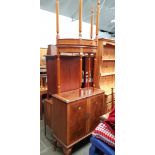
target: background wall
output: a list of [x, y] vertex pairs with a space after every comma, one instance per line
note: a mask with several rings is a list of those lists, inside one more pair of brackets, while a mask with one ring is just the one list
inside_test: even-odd
[[[40, 9], [40, 47], [43, 48], [47, 48], [48, 44], [55, 44], [56, 42], [56, 18], [54, 13], [49, 13], [51, 12], [45, 11]], [[78, 20], [74, 21], [70, 18], [63, 16], [60, 15], [59, 18], [59, 28], [60, 38], [78, 38], [79, 36], [79, 25]], [[86, 39], [90, 38], [90, 24], [83, 22], [82, 25], [82, 38], [86, 38]], [[95, 37], [96, 27], [94, 24], [93, 28], [94, 34], [93, 32], [94, 39]]]

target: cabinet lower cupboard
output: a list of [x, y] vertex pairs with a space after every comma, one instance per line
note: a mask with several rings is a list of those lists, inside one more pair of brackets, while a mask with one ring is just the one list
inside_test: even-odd
[[91, 133], [95, 128], [99, 122], [99, 117], [105, 113], [104, 94], [105, 93], [101, 90], [90, 87], [88, 88], [84, 88], [75, 90], [53, 95], [53, 126], [53, 131], [55, 139], [62, 145], [64, 152], [65, 155], [70, 155], [72, 146], [84, 138], [90, 135]]

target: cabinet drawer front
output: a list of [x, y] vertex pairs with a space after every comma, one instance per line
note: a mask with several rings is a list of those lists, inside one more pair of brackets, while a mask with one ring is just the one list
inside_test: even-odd
[[102, 95], [98, 95], [90, 98], [90, 117], [89, 130], [90, 132], [95, 129], [95, 128], [98, 124], [100, 120], [100, 116], [104, 114], [105, 112], [105, 108], [104, 104], [103, 93]]
[[73, 103], [70, 104], [68, 108], [69, 108], [68, 122], [69, 122], [68, 126], [68, 130], [69, 144], [77, 140], [82, 137], [86, 134], [86, 129], [87, 113], [87, 100], [85, 99], [83, 100], [77, 101]]

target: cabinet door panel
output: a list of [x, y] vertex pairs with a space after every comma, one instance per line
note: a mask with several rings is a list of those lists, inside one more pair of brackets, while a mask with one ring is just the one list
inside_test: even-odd
[[104, 98], [103, 93], [102, 95], [98, 95], [90, 98], [90, 118], [89, 127], [89, 131], [91, 131], [95, 129], [95, 128], [98, 124], [100, 120], [99, 117], [104, 114], [105, 110], [104, 101], [103, 96]]
[[77, 101], [73, 103], [72, 102], [69, 106], [69, 113], [68, 120], [69, 118], [69, 122], [68, 126], [69, 125], [68, 129], [70, 130], [68, 132], [69, 136], [69, 144], [77, 140], [82, 137], [86, 134], [86, 125], [87, 117], [86, 119], [87, 114], [86, 116], [87, 106], [87, 100], [85, 99], [86, 100]]

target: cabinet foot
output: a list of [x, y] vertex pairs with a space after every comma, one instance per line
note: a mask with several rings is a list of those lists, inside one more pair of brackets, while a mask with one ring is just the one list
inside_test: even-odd
[[71, 153], [72, 149], [70, 148], [66, 149], [68, 148], [63, 148], [64, 155], [71, 155]]
[[54, 146], [53, 150], [56, 151], [58, 144], [59, 143], [55, 140], [53, 143]]

